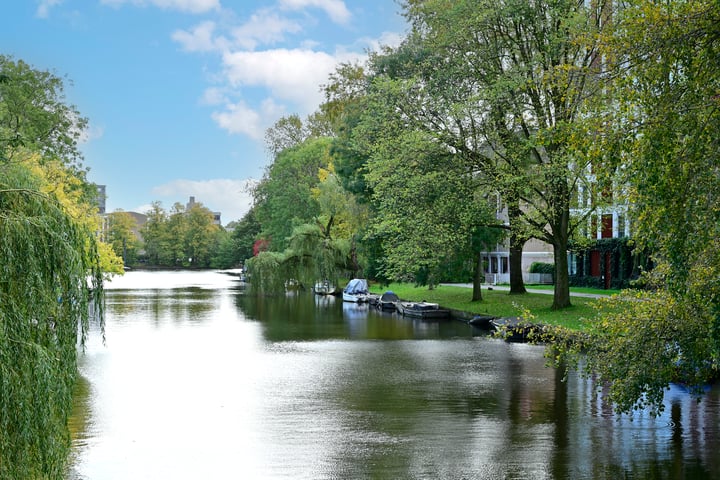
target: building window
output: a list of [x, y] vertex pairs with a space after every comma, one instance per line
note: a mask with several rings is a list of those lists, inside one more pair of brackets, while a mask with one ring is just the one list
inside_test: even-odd
[[618, 216], [618, 238], [622, 238], [626, 236], [625, 229], [625, 217], [624, 215], [619, 213]]
[[602, 214], [602, 225], [601, 238], [613, 238], [613, 218], [612, 214]]

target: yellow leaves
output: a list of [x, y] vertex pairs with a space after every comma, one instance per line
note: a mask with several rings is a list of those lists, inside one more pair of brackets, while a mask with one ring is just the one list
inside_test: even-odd
[[[28, 152], [23, 155], [20, 160], [40, 182], [40, 191], [56, 198], [68, 215], [79, 225], [86, 229], [90, 233], [100, 232], [102, 222], [95, 205], [87, 202], [83, 197], [85, 183], [60, 161], [43, 159], [37, 152]], [[117, 273], [123, 273], [122, 260], [114, 253], [109, 245], [99, 242], [98, 248], [102, 270], [106, 272]]]
[[112, 246], [104, 242], [100, 241], [98, 244], [98, 252], [100, 259], [100, 266], [102, 271], [106, 274], [117, 274], [121, 275], [124, 274], [124, 267], [122, 259], [116, 255], [112, 248]]

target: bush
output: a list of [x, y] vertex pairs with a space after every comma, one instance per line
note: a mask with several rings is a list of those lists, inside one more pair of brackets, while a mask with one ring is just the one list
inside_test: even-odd
[[555, 271], [554, 263], [533, 262], [530, 266], [529, 273], [533, 273], [550, 274], [554, 275]]

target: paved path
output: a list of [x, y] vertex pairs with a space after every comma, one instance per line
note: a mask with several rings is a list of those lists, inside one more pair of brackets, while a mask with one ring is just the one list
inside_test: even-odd
[[[570, 297], [601, 298], [609, 297], [611, 295], [603, 294], [597, 294], [574, 292], [570, 291]], [[510, 291], [510, 286], [494, 285], [489, 285], [483, 284], [482, 288], [487, 290], [489, 289], [503, 291]], [[528, 293], [533, 293], [553, 295], [553, 290], [536, 289], [526, 288]], [[444, 283], [440, 285], [464, 287], [469, 288], [474, 286], [470, 283]]]

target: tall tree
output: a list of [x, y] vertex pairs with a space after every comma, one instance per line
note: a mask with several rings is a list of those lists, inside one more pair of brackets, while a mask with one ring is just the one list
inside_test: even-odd
[[195, 203], [185, 213], [183, 218], [187, 225], [184, 242], [185, 244], [185, 250], [184, 257], [189, 258], [189, 264], [194, 267], [206, 267], [210, 265], [212, 249], [220, 227], [214, 223], [214, 217], [211, 211], [199, 203]]
[[265, 137], [266, 148], [274, 159], [282, 151], [298, 145], [310, 137], [311, 133], [309, 129], [304, 125], [302, 120], [298, 115], [294, 114], [289, 116], [280, 118], [275, 124], [266, 130]]
[[674, 380], [696, 387], [720, 376], [720, 200], [720, 129], [720, 10], [714, 0], [688, 2], [656, 2], [648, 0], [628, 0], [614, 20], [615, 34], [609, 39], [605, 53], [614, 96], [616, 133], [624, 154], [618, 180], [625, 187], [632, 214], [635, 240], [639, 246], [653, 251], [656, 267], [646, 278], [653, 290], [618, 299], [602, 320], [589, 353], [590, 366], [609, 386], [609, 398], [622, 411], [632, 411], [633, 407], [650, 406], [653, 412], [662, 410], [665, 387]]
[[188, 226], [184, 216], [185, 212], [185, 208], [180, 202], [175, 202], [171, 208], [167, 221], [166, 230], [168, 237], [167, 249], [163, 255], [168, 266], [188, 266], [192, 258], [187, 255], [185, 242]]
[[589, 160], [582, 140], [598, 128], [587, 114], [586, 101], [597, 93], [595, 79], [599, 72], [596, 39], [605, 19], [593, 14], [583, 1], [571, 0], [529, 2], [522, 0], [483, 1], [451, 0], [410, 1], [405, 4], [405, 12], [414, 27], [402, 46], [375, 59], [375, 73], [399, 81], [406, 98], [396, 104], [414, 128], [422, 129], [465, 158], [468, 165], [498, 188], [507, 203], [516, 238], [511, 242], [515, 246], [530, 235], [539, 238], [553, 245], [556, 269], [553, 308], [570, 306], [567, 257], [568, 241], [579, 223], [570, 214], [572, 191], [584, 177]]
[[21, 60], [16, 61], [11, 57], [0, 54], [0, 151], [6, 159], [12, 160], [25, 149], [40, 153], [43, 159], [57, 159], [74, 168], [79, 176], [82, 172], [80, 168], [81, 153], [78, 148], [78, 142], [86, 127], [88, 121], [81, 116], [75, 107], [66, 103], [64, 96], [64, 81], [49, 71], [37, 70]]
[[118, 210], [109, 214], [108, 219], [108, 224], [107, 240], [111, 245], [115, 254], [121, 258], [125, 266], [133, 265], [137, 259], [137, 255], [140, 242], [134, 231], [137, 231], [137, 222], [130, 214], [121, 210]]
[[146, 212], [147, 216], [147, 220], [141, 229], [141, 235], [143, 239], [147, 259], [150, 264], [155, 265], [171, 265], [170, 242], [169, 234], [167, 226], [168, 220], [168, 215], [160, 202], [154, 201], [151, 205], [151, 209]]
[[484, 278], [480, 252], [497, 243], [504, 233], [495, 217], [495, 210], [491, 208], [478, 185], [477, 178], [469, 172], [460, 158], [422, 133], [409, 131], [397, 135], [393, 133], [378, 144], [369, 165], [368, 181], [372, 185], [377, 211], [374, 221], [374, 232], [382, 239], [386, 254], [384, 269], [389, 278], [411, 280], [434, 287], [439, 282], [445, 265], [455, 258], [472, 259], [473, 271], [473, 301], [482, 300], [480, 286]]
[[236, 253], [238, 262], [242, 263], [254, 255], [253, 247], [261, 231], [261, 226], [257, 220], [255, 212], [255, 207], [253, 206], [236, 225], [232, 233], [232, 237], [236, 245], [237, 251]]
[[311, 222], [319, 213], [319, 206], [311, 191], [319, 184], [318, 171], [329, 164], [329, 139], [311, 139], [301, 144], [280, 152], [266, 172], [262, 180], [256, 188], [254, 193], [256, 216], [263, 229], [263, 236], [270, 241], [271, 251], [283, 251], [288, 245], [288, 240], [295, 226]]

